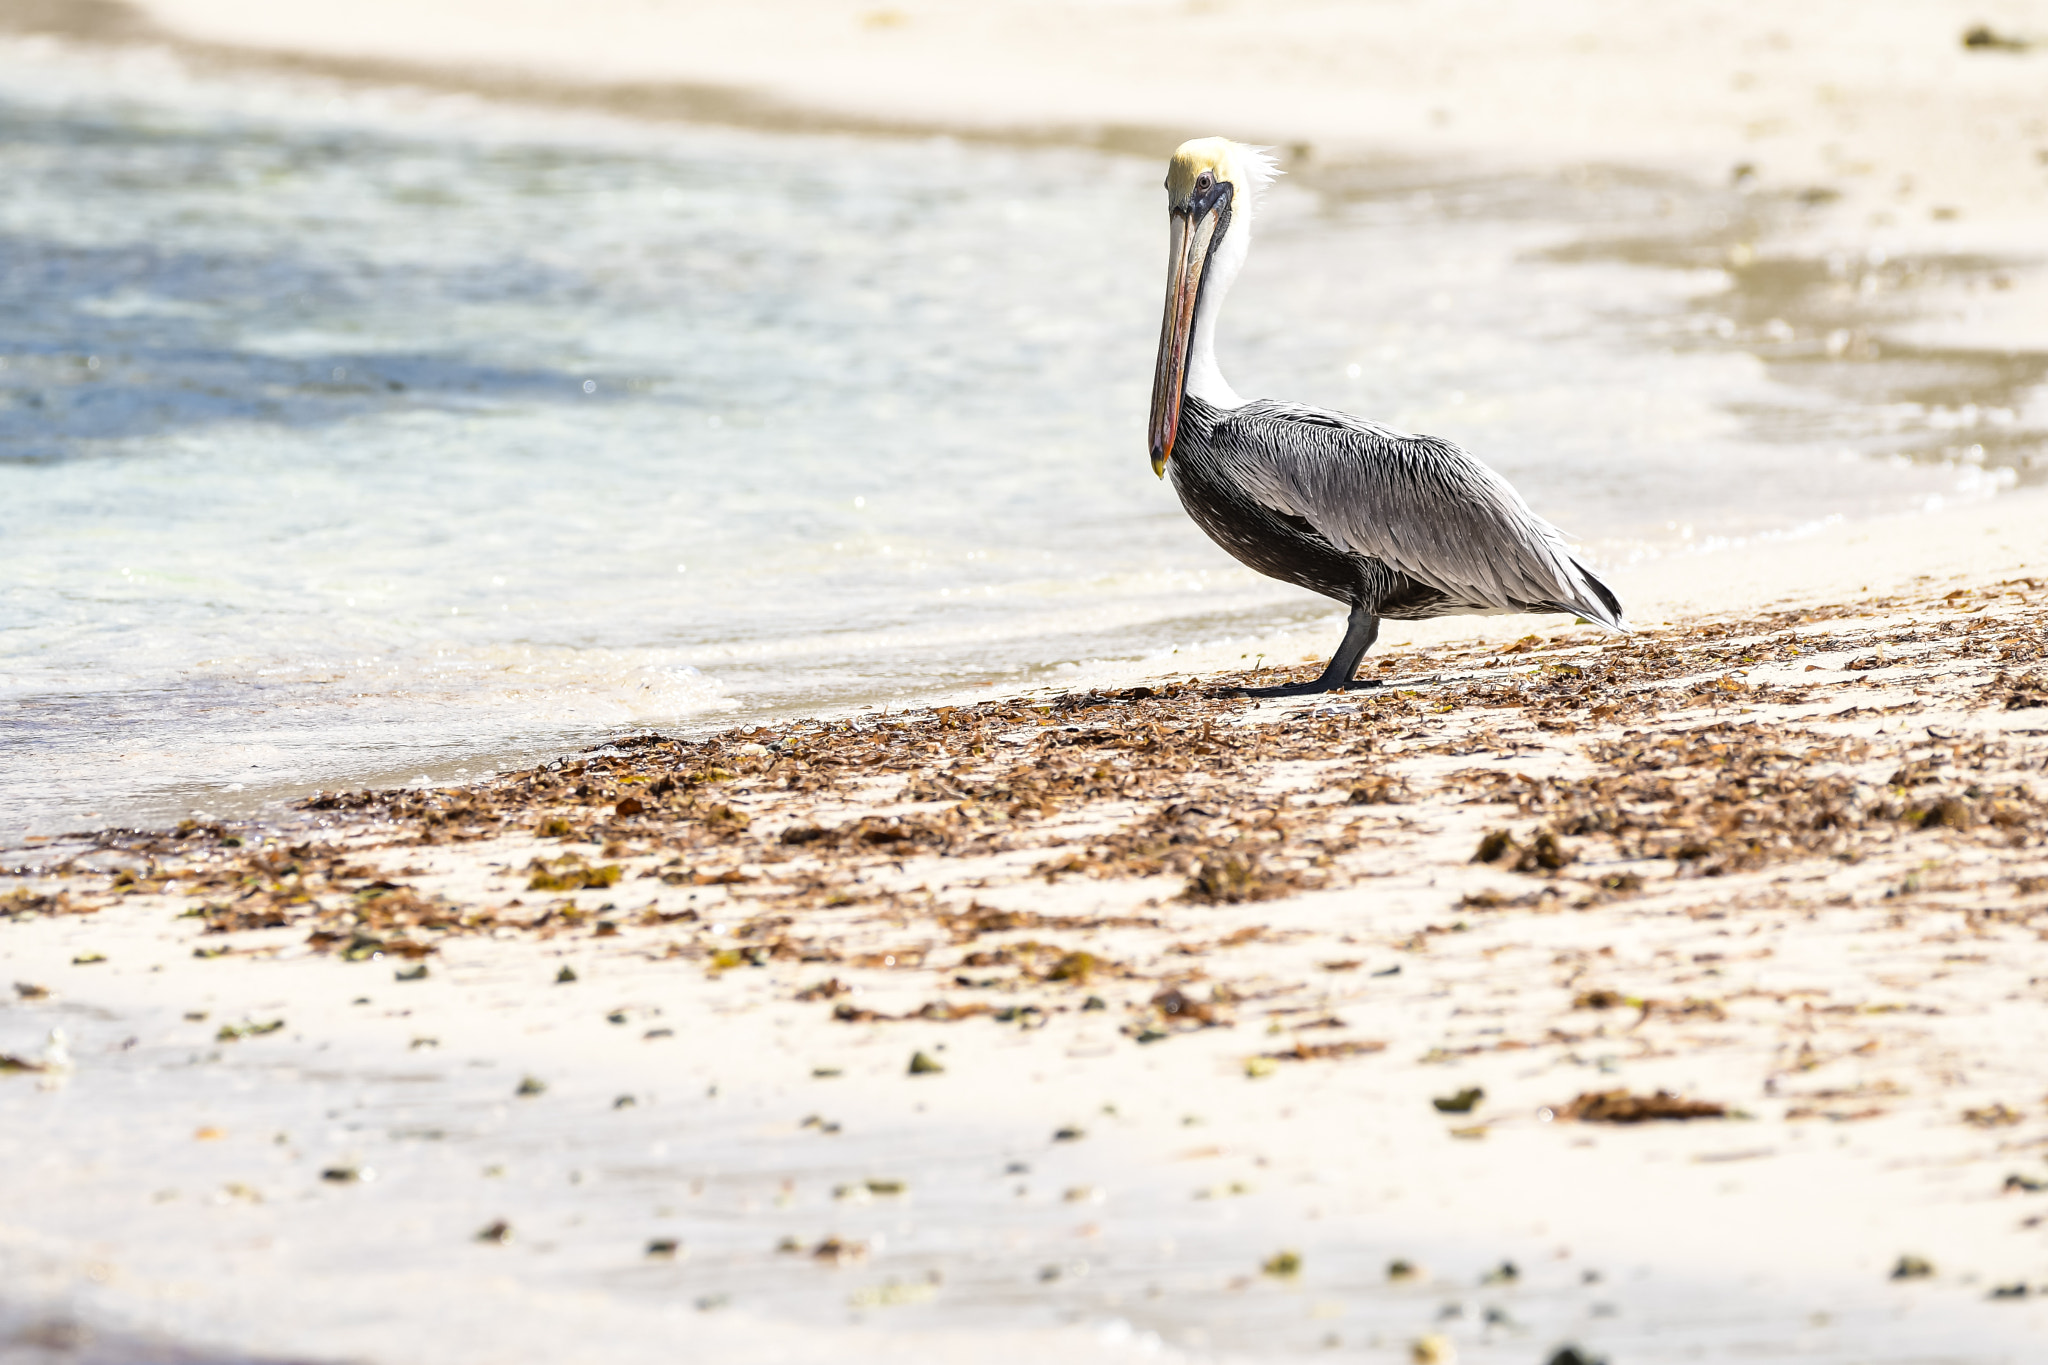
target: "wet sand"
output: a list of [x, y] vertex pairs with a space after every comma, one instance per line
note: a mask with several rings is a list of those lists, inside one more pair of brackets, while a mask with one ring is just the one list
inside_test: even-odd
[[[52, 1311], [263, 1353], [390, 1360], [631, 1359], [690, 1340], [727, 1358], [1170, 1353], [1258, 1359], [1334, 1343], [1391, 1359], [1435, 1333], [1477, 1360], [1541, 1360], [1566, 1340], [1633, 1362], [1746, 1349], [1818, 1359], [2018, 1361], [2042, 1327], [2045, 1110], [2038, 1089], [2048, 883], [2046, 573], [1929, 576], [1889, 594], [1692, 616], [1615, 641], [1578, 626], [1390, 651], [1374, 665], [1383, 687], [1349, 696], [1253, 704], [1191, 677], [676, 740], [653, 735], [471, 788], [321, 795], [288, 827], [195, 827], [44, 845], [5, 883], [8, 1087], [6, 1256]], [[67, 1029], [73, 1069], [40, 1066], [49, 1027]], [[273, 1292], [303, 1305], [285, 1318], [252, 1308]]]

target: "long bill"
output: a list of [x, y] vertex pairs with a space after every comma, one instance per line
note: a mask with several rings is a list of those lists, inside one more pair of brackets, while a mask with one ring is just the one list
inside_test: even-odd
[[1177, 437], [1196, 312], [1202, 280], [1220, 216], [1212, 209], [1199, 216], [1185, 209], [1170, 213], [1169, 269], [1162, 329], [1157, 358], [1148, 434], [1151, 464], [1156, 476], [1163, 477]]

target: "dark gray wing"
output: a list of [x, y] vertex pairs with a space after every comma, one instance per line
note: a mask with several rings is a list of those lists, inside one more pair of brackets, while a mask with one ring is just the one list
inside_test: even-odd
[[1569, 611], [1613, 629], [1625, 630], [1620, 602], [1569, 550], [1560, 531], [1534, 514], [1505, 479], [1456, 445], [1432, 438], [1407, 435], [1340, 413], [1261, 400], [1227, 414], [1212, 437], [1217, 454], [1248, 493], [1277, 511], [1304, 519], [1331, 543], [1382, 561], [1476, 611]]

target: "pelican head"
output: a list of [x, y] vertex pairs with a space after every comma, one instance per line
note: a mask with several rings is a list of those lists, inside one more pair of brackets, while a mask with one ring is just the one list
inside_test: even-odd
[[1191, 391], [1234, 407], [1237, 400], [1217, 371], [1213, 355], [1214, 326], [1221, 299], [1245, 259], [1249, 243], [1249, 225], [1256, 197], [1278, 172], [1264, 150], [1217, 137], [1188, 140], [1172, 156], [1166, 178], [1170, 230], [1169, 273], [1148, 433], [1152, 468], [1161, 478], [1173, 451], [1184, 393]]

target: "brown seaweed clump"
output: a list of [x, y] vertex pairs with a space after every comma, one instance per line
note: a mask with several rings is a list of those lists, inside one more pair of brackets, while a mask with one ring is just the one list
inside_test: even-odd
[[1633, 1124], [1658, 1120], [1685, 1120], [1728, 1117], [1727, 1107], [1717, 1102], [1686, 1099], [1661, 1089], [1649, 1095], [1636, 1095], [1623, 1088], [1598, 1092], [1584, 1092], [1556, 1113], [1559, 1117], [1582, 1122]]

